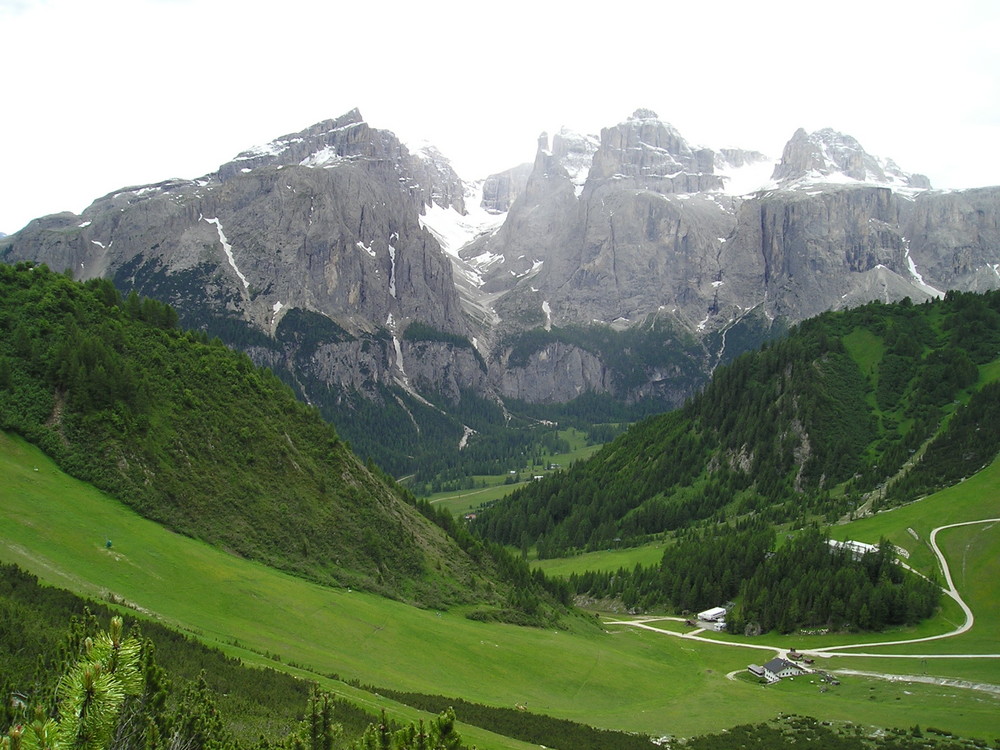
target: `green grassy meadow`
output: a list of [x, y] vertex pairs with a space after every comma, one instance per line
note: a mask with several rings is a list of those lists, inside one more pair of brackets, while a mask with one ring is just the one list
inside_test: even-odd
[[572, 557], [537, 560], [532, 561], [532, 566], [543, 570], [547, 575], [567, 577], [573, 573], [581, 573], [588, 570], [615, 571], [621, 568], [631, 569], [637, 564], [647, 566], [660, 564], [666, 542], [659, 541], [636, 547], [583, 553]]
[[[847, 677], [841, 687], [824, 694], [804, 680], [767, 687], [726, 678], [726, 674], [770, 658], [767, 651], [697, 642], [628, 627], [606, 625], [586, 615], [568, 619], [566, 628], [545, 630], [466, 620], [461, 611], [441, 612], [422, 610], [362, 592], [324, 588], [175, 534], [141, 518], [110, 497], [61, 473], [42, 453], [18, 438], [0, 434], [0, 559], [17, 564], [51, 584], [100, 599], [112, 593], [141, 613], [175, 626], [252, 663], [263, 663], [320, 678], [325, 686], [360, 703], [387, 705], [405, 721], [419, 714], [331, 678], [458, 697], [499, 706], [526, 705], [529, 710], [609, 728], [685, 736], [770, 718], [783, 711], [881, 726], [935, 725], [972, 737], [994, 737], [1000, 699], [981, 692], [920, 685], [903, 694], [894, 683]], [[976, 528], [973, 540], [956, 538], [970, 578], [994, 570], [999, 531]], [[972, 606], [986, 605], [970, 643], [987, 644], [997, 631], [995, 575], [969, 590]], [[465, 726], [462, 735], [481, 748], [528, 747], [522, 743]], [[969, 664], [967, 673], [989, 682], [1000, 683], [1000, 662]], [[948, 510], [974, 516], [987, 501], [953, 498]], [[836, 658], [839, 667], [869, 669], [872, 659]], [[849, 538], [882, 532], [859, 521]], [[916, 661], [884, 660], [906, 664], [911, 673], [918, 669]], [[978, 487], [976, 477], [961, 486]], [[281, 660], [264, 660], [264, 651]], [[1000, 481], [994, 465], [992, 482]]]
[[463, 516], [485, 504], [507, 496], [534, 476], [546, 476], [554, 472], [547, 466], [556, 465], [562, 468], [568, 468], [572, 463], [586, 459], [602, 447], [600, 444], [588, 445], [585, 434], [574, 428], [559, 431], [559, 436], [570, 444], [570, 451], [563, 453], [545, 453], [531, 464], [526, 464], [517, 471], [522, 481], [505, 485], [510, 475], [474, 475], [471, 480], [478, 486], [474, 488], [435, 493], [427, 497], [430, 503], [447, 509], [456, 517]]

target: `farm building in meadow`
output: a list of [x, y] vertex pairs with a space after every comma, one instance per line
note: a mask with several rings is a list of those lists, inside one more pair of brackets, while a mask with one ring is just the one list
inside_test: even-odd
[[805, 673], [804, 669], [798, 665], [785, 659], [780, 657], [776, 657], [757, 669], [762, 671], [762, 675], [753, 669], [758, 665], [751, 665], [747, 668], [753, 673], [762, 676], [770, 683], [774, 683], [785, 677], [791, 677]]

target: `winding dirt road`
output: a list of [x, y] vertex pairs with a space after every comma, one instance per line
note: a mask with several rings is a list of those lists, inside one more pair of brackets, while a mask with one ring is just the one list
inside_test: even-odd
[[[979, 524], [1000, 523], [1000, 517], [942, 525], [932, 530], [929, 542], [940, 564], [947, 586], [943, 591], [957, 602], [965, 615], [965, 622], [953, 631], [933, 636], [902, 640], [834, 646], [803, 650], [799, 652], [814, 657], [852, 656], [903, 659], [1000, 659], [1000, 654], [884, 654], [855, 651], [851, 649], [870, 648], [934, 641], [959, 635], [968, 631], [976, 621], [973, 612], [961, 597], [954, 583], [948, 563], [937, 543], [937, 534], [941, 531], [953, 528]], [[634, 627], [680, 638], [719, 645], [754, 649], [767, 651], [786, 659], [789, 650], [773, 646], [740, 642], [728, 642], [700, 636], [701, 628], [688, 632], [680, 632], [656, 627], [650, 623], [669, 621], [683, 621], [683, 618], [669, 617], [639, 617], [631, 620], [606, 621], [605, 625]], [[912, 676], [843, 670], [836, 670], [841, 673], [850, 673], [893, 680], [906, 679], [910, 681], [936, 681], [941, 678], [920, 678]], [[999, 692], [1000, 687], [989, 685], [980, 686], [970, 683], [962, 686], [985, 689], [989, 692]], [[937, 684], [953, 684], [958, 687], [958, 681], [945, 681]]]

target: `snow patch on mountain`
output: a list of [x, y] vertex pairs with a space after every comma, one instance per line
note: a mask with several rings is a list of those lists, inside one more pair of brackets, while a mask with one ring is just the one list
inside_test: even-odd
[[776, 188], [777, 184], [771, 177], [777, 162], [771, 160], [767, 160], [736, 167], [732, 167], [727, 164], [722, 165], [716, 169], [716, 173], [723, 179], [724, 185], [723, 192], [728, 195], [735, 196], [741, 196], [756, 192]]
[[304, 139], [302, 137], [289, 139], [277, 139], [265, 144], [252, 147], [236, 156], [232, 161], [246, 161], [262, 157], [273, 156], [278, 156], [289, 148], [292, 144], [304, 141]]
[[223, 230], [220, 220], [217, 218], [210, 219], [202, 216], [202, 219], [208, 223], [215, 225], [221, 245], [222, 244], [224, 251], [231, 266], [244, 285], [245, 290], [249, 290], [249, 282], [237, 266], [232, 249]]
[[397, 297], [396, 281], [396, 249], [391, 244], [388, 246], [391, 265], [389, 283], [389, 292], [391, 296], [395, 298]]
[[452, 207], [444, 208], [435, 203], [425, 207], [424, 214], [418, 217], [420, 226], [432, 234], [447, 254], [457, 258], [461, 249], [474, 240], [482, 236], [496, 232], [506, 219], [507, 213], [491, 213], [482, 208], [483, 181], [466, 185], [465, 196], [466, 213], [463, 215]]
[[343, 157], [338, 155], [336, 146], [328, 145], [305, 158], [300, 161], [300, 166], [319, 168], [327, 168], [335, 166], [340, 162], [343, 161]]
[[914, 261], [910, 253], [909, 241], [904, 239], [906, 250], [906, 259], [909, 271], [916, 284], [920, 289], [937, 298], [943, 298], [946, 293], [930, 285], [925, 283], [922, 275], [918, 270]]

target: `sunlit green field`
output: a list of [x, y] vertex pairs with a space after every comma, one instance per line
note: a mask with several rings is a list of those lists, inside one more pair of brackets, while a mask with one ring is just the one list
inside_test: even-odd
[[612, 550], [605, 550], [586, 553], [566, 558], [558, 558], [532, 561], [532, 567], [541, 568], [547, 575], [568, 576], [573, 573], [580, 573], [588, 570], [615, 571], [621, 568], [631, 569], [637, 564], [648, 566], [658, 564], [663, 556], [665, 542], [654, 542], [643, 546]]
[[505, 483], [511, 475], [477, 475], [472, 477], [475, 488], [436, 493], [427, 498], [432, 504], [448, 509], [456, 518], [474, 511], [482, 505], [506, 496], [536, 476], [546, 476], [555, 470], [547, 468], [552, 464], [565, 469], [575, 462], [586, 459], [602, 447], [601, 445], [587, 445], [585, 435], [578, 430], [571, 428], [559, 431], [559, 436], [570, 444], [570, 451], [565, 453], [544, 454], [535, 462], [522, 466], [515, 475], [521, 478], [519, 482], [509, 484]]
[[[995, 737], [1000, 701], [984, 693], [931, 686], [906, 687], [862, 678], [845, 678], [841, 687], [824, 694], [806, 680], [768, 687], [727, 679], [726, 674], [769, 658], [768, 652], [692, 641], [623, 626], [602, 625], [586, 615], [568, 619], [566, 629], [545, 630], [474, 622], [457, 613], [420, 610], [357, 591], [327, 589], [227, 554], [141, 519], [116, 501], [60, 473], [44, 455], [18, 439], [0, 435], [0, 559], [16, 563], [50, 583], [99, 598], [111, 591], [139, 610], [258, 663], [260, 655], [239, 649], [233, 642], [281, 656], [281, 666], [401, 689], [455, 696], [501, 706], [526, 704], [529, 710], [610, 728], [686, 736], [789, 712], [884, 726], [934, 725], [974, 737]], [[994, 571], [998, 529], [978, 530], [975, 543], [955, 537], [970, 577]], [[995, 632], [996, 575], [970, 587], [970, 602], [985, 608], [967, 647], [988, 643]], [[937, 515], [963, 521], [981, 511], [983, 502], [957, 496]], [[528, 746], [466, 726], [464, 736], [482, 748]], [[1000, 684], [1000, 664], [968, 663], [966, 675]], [[327, 679], [325, 684], [359, 702], [379, 702], [376, 697]], [[837, 659], [838, 666], [871, 669], [872, 659]], [[861, 525], [850, 531], [852, 538], [883, 531]], [[905, 659], [906, 669], [921, 670], [924, 665]]]

